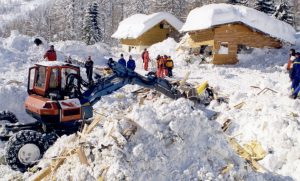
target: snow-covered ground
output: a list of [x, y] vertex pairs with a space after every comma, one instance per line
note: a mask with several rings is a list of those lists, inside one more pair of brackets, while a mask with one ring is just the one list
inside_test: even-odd
[[[289, 47], [277, 50], [257, 49], [251, 54], [239, 56], [240, 61], [237, 65], [218, 66], [207, 64], [199, 64], [197, 60], [192, 64], [185, 64], [186, 54], [174, 52], [177, 45], [171, 38], [166, 41], [149, 48], [151, 58], [157, 54], [167, 54], [173, 57], [176, 65], [174, 70], [175, 78], [181, 80], [187, 71], [191, 71], [189, 82], [200, 83], [207, 80], [219, 95], [228, 98], [228, 103], [214, 101], [206, 108], [194, 104], [186, 99], [172, 100], [163, 96], [143, 101], [129, 92], [140, 87], [132, 85], [127, 86], [119, 91], [103, 98], [95, 107], [97, 112], [105, 114], [101, 122], [85, 139], [84, 147], [90, 166], [81, 165], [76, 155], [69, 157], [53, 176], [60, 180], [97, 180], [100, 175], [104, 176], [107, 180], [254, 180], [300, 180], [300, 161], [299, 100], [293, 100], [288, 97], [290, 82], [284, 66], [287, 60]], [[33, 44], [33, 38], [13, 33], [8, 39], [0, 39], [0, 102], [0, 110], [8, 109], [16, 113], [19, 119], [23, 121], [30, 119], [23, 110], [23, 102], [27, 95], [26, 90], [27, 69], [42, 56], [48, 45], [37, 47]], [[259, 161], [266, 169], [266, 174], [254, 172], [247, 163], [234, 152], [227, 141], [227, 136], [234, 136], [241, 144], [254, 140], [259, 141], [268, 154], [263, 160]], [[84, 60], [88, 54], [98, 60], [96, 64], [103, 65], [105, 57], [110, 56], [110, 50], [104, 45], [99, 44], [87, 47], [81, 42], [53, 42], [61, 59], [71, 54], [75, 59]], [[43, 168], [66, 147], [71, 147], [78, 144], [74, 139], [75, 135], [61, 137], [47, 152], [39, 164]], [[24, 174], [11, 171], [0, 158], [0, 176], [1, 180], [16, 179], [33, 179], [33, 173], [28, 172]], [[209, 120], [206, 115], [208, 109], [219, 112], [219, 116], [214, 120]], [[221, 129], [222, 124], [229, 118], [232, 123], [224, 134]], [[136, 57], [138, 72], [142, 73], [140, 55], [133, 55]], [[224, 174], [221, 173], [222, 169], [232, 163], [234, 167]], [[278, 93], [269, 92], [258, 94], [262, 88], [270, 88]], [[242, 102], [246, 103], [239, 110], [233, 107]], [[0, 155], [3, 155], [4, 144], [0, 144]]]

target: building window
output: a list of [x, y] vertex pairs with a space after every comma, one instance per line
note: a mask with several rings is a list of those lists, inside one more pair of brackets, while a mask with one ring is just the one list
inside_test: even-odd
[[221, 42], [220, 44], [220, 48], [218, 52], [218, 54], [228, 54], [229, 53], [228, 46], [228, 42]]

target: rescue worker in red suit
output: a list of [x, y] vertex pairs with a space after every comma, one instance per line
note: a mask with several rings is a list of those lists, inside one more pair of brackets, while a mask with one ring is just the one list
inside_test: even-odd
[[149, 53], [145, 47], [143, 54], [142, 52], [142, 57], [144, 66], [144, 70], [147, 71], [148, 71], [148, 65], [150, 60], [149, 55]]
[[47, 59], [49, 61], [56, 61], [57, 59], [56, 50], [55, 52], [54, 47], [52, 44], [50, 47], [50, 50], [47, 51], [44, 56], [44, 59]]
[[168, 56], [166, 55], [164, 55], [163, 60], [163, 72], [164, 76], [168, 76], [168, 70], [166, 66], [167, 60], [168, 60]]
[[163, 68], [164, 70], [163, 62], [164, 64], [163, 57], [159, 55], [158, 54], [156, 61], [157, 59], [157, 73], [156, 71], [157, 77], [162, 78], [164, 78], [164, 72]]

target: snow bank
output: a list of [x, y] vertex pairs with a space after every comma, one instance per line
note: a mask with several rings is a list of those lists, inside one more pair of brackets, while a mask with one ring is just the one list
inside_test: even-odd
[[[271, 179], [282, 180], [280, 176], [272, 176], [271, 172], [264, 175], [253, 172], [245, 163], [229, 146], [224, 135], [219, 130], [219, 125], [207, 119], [203, 111], [199, 110], [193, 103], [185, 99], [181, 99], [174, 101], [162, 98], [156, 101], [147, 101], [144, 105], [140, 106], [133, 97], [121, 91], [125, 95], [121, 98], [115, 94], [107, 97], [98, 104], [97, 110], [106, 110], [108, 116], [102, 119], [102, 125], [95, 128], [93, 132], [86, 137], [84, 147], [90, 166], [79, 164], [79, 160], [77, 155], [69, 157], [61, 167], [57, 170], [53, 176], [62, 180], [66, 180], [71, 178], [75, 180], [97, 180], [101, 174], [106, 180], [248, 180], [267, 180]], [[79, 144], [74, 141], [74, 134], [68, 137], [64, 136], [56, 142], [54, 146], [49, 149], [45, 155], [45, 159], [40, 162], [40, 166], [45, 167], [48, 163], [50, 158], [59, 154], [66, 146], [70, 148], [74, 145]], [[235, 165], [229, 172], [222, 175], [219, 171], [229, 164]], [[132, 126], [137, 126], [137, 130], [131, 136], [126, 135]], [[26, 178], [30, 180], [32, 177]]]
[[85, 43], [77, 41], [63, 41], [61, 42], [57, 42], [53, 43], [55, 47], [55, 49], [61, 53], [60, 60], [64, 60], [69, 56], [71, 56], [73, 60], [74, 59], [84, 62], [87, 60], [88, 56], [91, 56], [95, 64], [100, 65], [106, 65], [107, 61], [105, 57], [110, 55], [110, 51], [109, 47], [105, 44], [101, 43], [97, 43], [93, 45], [88, 45], [88, 47]]
[[125, 39], [130, 38], [134, 39], [138, 37], [159, 23], [164, 20], [166, 21], [178, 31], [179, 31], [183, 24], [183, 23], [174, 16], [172, 14], [165, 12], [160, 12], [148, 15], [142, 14], [136, 14], [131, 16], [120, 22], [117, 31], [111, 36], [114, 38], [121, 39]]
[[150, 47], [148, 48], [149, 54], [149, 55], [151, 58], [152, 59], [156, 59], [157, 55], [162, 55], [160, 56], [166, 55], [174, 57], [177, 54], [176, 51], [177, 42], [172, 38], [169, 38], [161, 42], [154, 44]]
[[[192, 63], [199, 62], [199, 61], [200, 58], [193, 55], [188, 55], [188, 51], [183, 51], [185, 50], [178, 49], [179, 43], [177, 43], [173, 38], [169, 38], [161, 42], [154, 44], [148, 48], [149, 53], [151, 61], [152, 60], [154, 60], [155, 63], [157, 55], [162, 55], [160, 56], [166, 55], [171, 56], [174, 62], [175, 68], [180, 67], [187, 66], [188, 64], [188, 62], [194, 64]], [[153, 64], [151, 66], [155, 67], [157, 65], [152, 61]]]
[[209, 4], [195, 9], [190, 12], [185, 23], [182, 28], [181, 31], [185, 32], [190, 31], [202, 30], [210, 28], [215, 26], [224, 24], [237, 22], [241, 22], [255, 29], [263, 32], [275, 38], [294, 44], [295, 42], [295, 32], [294, 28], [290, 25], [282, 21], [276, 19], [264, 13], [251, 8], [246, 7], [237, 5], [223, 4]]

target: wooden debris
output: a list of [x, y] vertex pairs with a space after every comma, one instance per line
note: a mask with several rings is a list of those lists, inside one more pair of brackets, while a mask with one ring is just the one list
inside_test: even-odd
[[[63, 151], [58, 157], [54, 158], [50, 165], [47, 167], [43, 169], [34, 177], [33, 181], [40, 181], [44, 179], [47, 180], [48, 175], [53, 175], [53, 174], [64, 162], [68, 157], [76, 153], [77, 153], [78, 156], [81, 163], [84, 164], [89, 165], [87, 158], [85, 154], [82, 146], [79, 146], [79, 147], [67, 150], [68, 149], [63, 150]], [[99, 117], [98, 119], [94, 119], [92, 123], [88, 126], [85, 124], [82, 130], [78, 135], [80, 136], [76, 137], [80, 139], [85, 138], [86, 134], [90, 133], [100, 121], [101, 120]]]
[[92, 123], [88, 126], [86, 132], [83, 134], [89, 134], [96, 126], [101, 120], [100, 116], [99, 118], [95, 118]]
[[220, 174], [224, 175], [226, 173], [230, 171], [234, 166], [234, 165], [230, 163], [231, 164], [229, 164], [221, 169]]
[[77, 150], [77, 152], [79, 159], [82, 165], [83, 164], [90, 166], [89, 165], [89, 164], [86, 156], [82, 146], [80, 146]]
[[150, 89], [148, 88], [142, 88], [138, 89], [130, 93], [136, 94], [145, 93], [150, 91]]
[[249, 86], [253, 88], [260, 89], [261, 91], [261, 88], [257, 86]]
[[183, 79], [180, 81], [179, 89], [181, 89], [184, 85], [189, 77], [190, 73], [190, 72], [191, 71], [187, 72]]
[[269, 91], [273, 92], [274, 93], [278, 93], [278, 92], [272, 89], [268, 88], [265, 88], [261, 90], [257, 95], [263, 94]]
[[137, 130], [137, 126], [135, 125], [131, 125], [130, 127], [125, 129], [122, 133], [122, 134], [127, 140], [133, 135], [134, 135]]
[[258, 141], [254, 140], [248, 143], [243, 145], [244, 149], [250, 154], [252, 159], [258, 161], [263, 159], [267, 154], [267, 152], [263, 149], [261, 144]]
[[290, 115], [295, 118], [298, 118], [299, 116], [297, 113], [291, 112]]
[[245, 102], [242, 102], [234, 106], [234, 108], [239, 109], [241, 109], [245, 104]]
[[226, 132], [230, 125], [231, 125], [232, 121], [231, 119], [226, 119], [221, 128], [223, 131], [224, 132]]
[[251, 154], [246, 151], [237, 141], [235, 138], [230, 138], [229, 141], [230, 144], [235, 151], [243, 158], [249, 163], [254, 170], [262, 173], [266, 172], [266, 169], [262, 166], [253, 158]]
[[57, 170], [64, 162], [67, 157], [75, 153], [75, 149], [67, 150], [65, 149], [60, 155], [58, 159], [53, 160], [49, 166], [41, 170], [33, 179], [33, 181], [40, 181], [44, 179], [46, 179], [46, 177]]

